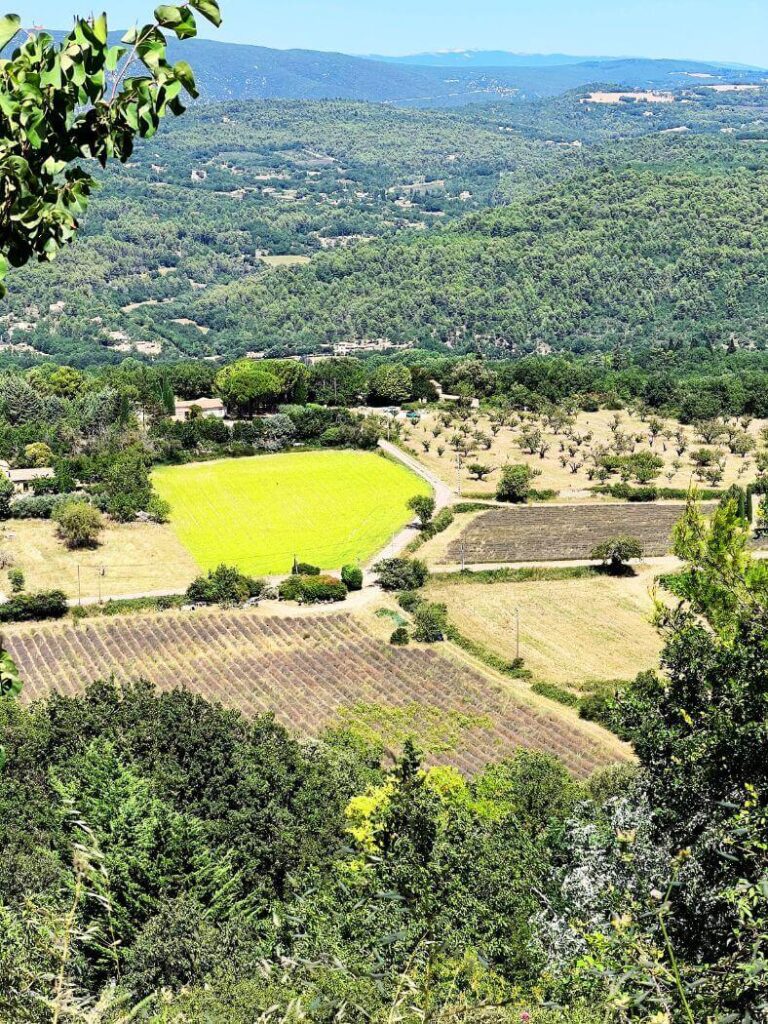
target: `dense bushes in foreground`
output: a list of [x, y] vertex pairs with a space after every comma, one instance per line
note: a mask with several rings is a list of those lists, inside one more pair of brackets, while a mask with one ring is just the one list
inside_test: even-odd
[[40, 620], [63, 617], [67, 612], [68, 608], [66, 595], [61, 591], [55, 590], [32, 593], [15, 593], [5, 602], [0, 604], [0, 622], [10, 623], [15, 622]]

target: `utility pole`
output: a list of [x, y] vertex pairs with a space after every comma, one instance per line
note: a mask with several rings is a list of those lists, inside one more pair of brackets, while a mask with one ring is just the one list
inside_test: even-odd
[[457, 450], [457, 494], [460, 498], [461, 494], [461, 453]]

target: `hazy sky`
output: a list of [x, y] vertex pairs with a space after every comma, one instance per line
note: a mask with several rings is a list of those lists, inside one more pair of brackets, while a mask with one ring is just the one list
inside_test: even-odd
[[[566, 0], [334, 0], [280, 0], [271, 3], [252, 0], [220, 0], [225, 22], [218, 34], [207, 28], [202, 32], [228, 41], [245, 42], [281, 48], [297, 47], [353, 53], [399, 54], [451, 48], [503, 49], [524, 52], [564, 52], [578, 54], [684, 57], [768, 65], [768, 4], [763, 0]], [[101, 0], [6, 0], [6, 9], [18, 11], [27, 25], [34, 22], [53, 29], [67, 27], [67, 14], [106, 9], [115, 28], [147, 19], [155, 0]]]

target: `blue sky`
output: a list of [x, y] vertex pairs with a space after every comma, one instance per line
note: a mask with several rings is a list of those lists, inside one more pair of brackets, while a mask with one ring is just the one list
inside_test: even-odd
[[[532, 0], [300, 0], [220, 0], [225, 21], [220, 32], [204, 31], [228, 41], [247, 42], [280, 48], [297, 47], [348, 52], [398, 54], [441, 49], [504, 49], [522, 52], [554, 52], [696, 58], [768, 65], [768, 4], [763, 0]], [[120, 3], [88, 0], [6, 0], [7, 9], [17, 11], [28, 24], [35, 22], [51, 28], [67, 27], [64, 13], [106, 9], [115, 28], [147, 18], [155, 0], [124, 0]]]

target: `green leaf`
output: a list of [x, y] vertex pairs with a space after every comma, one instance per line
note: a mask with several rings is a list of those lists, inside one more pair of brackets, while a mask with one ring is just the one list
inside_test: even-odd
[[222, 22], [219, 6], [217, 0], [190, 0], [190, 6], [218, 28]]
[[180, 7], [176, 6], [163, 4], [157, 7], [154, 12], [156, 20], [161, 27], [174, 29], [182, 20], [182, 11]]
[[173, 69], [177, 80], [181, 83], [189, 95], [196, 99], [199, 96], [192, 68], [186, 61], [180, 60], [173, 65]]
[[21, 26], [21, 21], [19, 16], [15, 14], [9, 14], [0, 18], [0, 51], [15, 37], [20, 30]]
[[99, 17], [95, 18], [93, 22], [93, 30], [96, 37], [102, 44], [106, 44], [108, 35], [107, 18], [106, 13], [102, 13]]
[[179, 39], [193, 38], [198, 33], [194, 16], [189, 8], [182, 8], [170, 5], [161, 5], [155, 9], [155, 16], [159, 24], [164, 28], [171, 29]]
[[105, 63], [106, 69], [111, 72], [115, 71], [120, 60], [122, 59], [126, 52], [125, 47], [113, 46], [108, 49], [106, 54]]
[[165, 44], [156, 39], [151, 39], [138, 45], [137, 50], [138, 56], [146, 66], [152, 70], [156, 69], [160, 67], [165, 58]]

